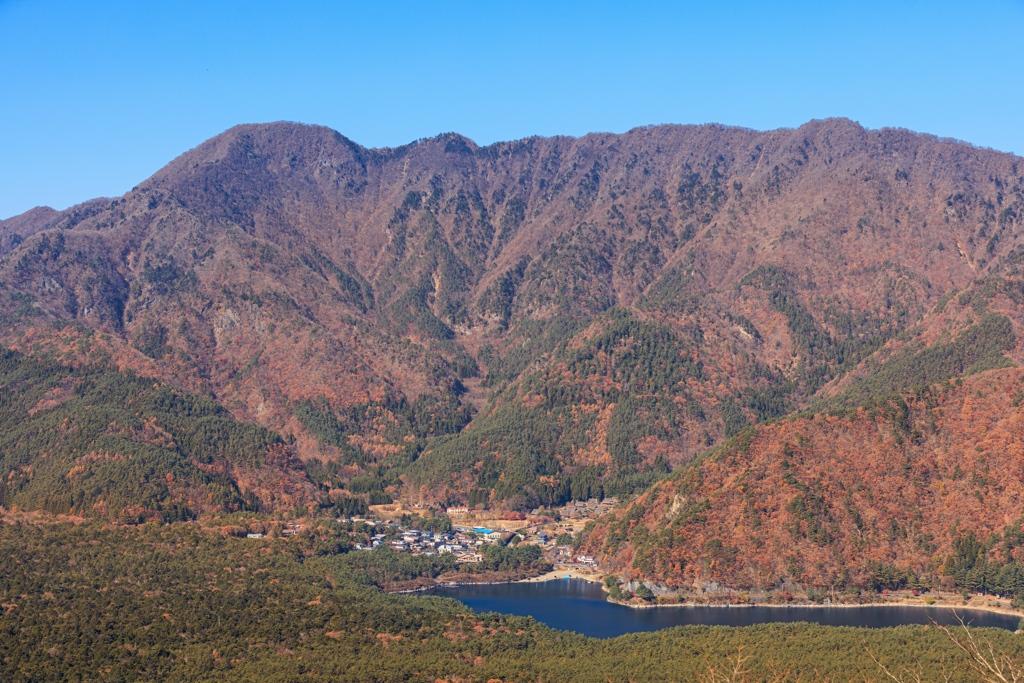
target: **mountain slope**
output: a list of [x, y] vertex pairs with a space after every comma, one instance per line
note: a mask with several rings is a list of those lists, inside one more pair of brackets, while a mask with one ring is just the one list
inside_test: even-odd
[[969, 559], [973, 562], [979, 549], [994, 563], [1019, 557], [1024, 449], [1021, 403], [1024, 396], [1024, 374], [1018, 369], [994, 370], [878, 402], [873, 407], [798, 418], [750, 429], [693, 467], [661, 483], [609, 519], [601, 520], [584, 546], [603, 556], [607, 565], [629, 575], [688, 589], [704, 587], [713, 581], [735, 588], [775, 589], [788, 581], [804, 586], [836, 588], [871, 586], [883, 570], [937, 587], [964, 537], [981, 543]]
[[0, 506], [9, 509], [40, 509], [55, 513], [102, 517], [135, 523], [147, 519], [184, 520], [204, 512], [288, 508], [315, 498], [317, 491], [290, 454], [290, 449], [277, 434], [256, 425], [237, 422], [217, 403], [129, 373], [93, 368], [71, 368], [51, 360], [34, 359], [5, 349], [0, 355], [0, 468], [6, 474], [0, 482]]
[[847, 120], [826, 120], [791, 130], [761, 132], [717, 126], [664, 126], [578, 138], [533, 138], [481, 147], [453, 133], [394, 149], [368, 150], [325, 128], [287, 124], [239, 126], [186, 153], [121, 199], [99, 200], [62, 212], [0, 259], [0, 304], [4, 343], [25, 352], [68, 351], [69, 320], [102, 333], [106, 361], [216, 399], [234, 415], [294, 437], [296, 453], [332, 479], [432, 500], [464, 500], [520, 508], [581, 493], [603, 480], [616, 490], [634, 491], [756, 421], [775, 418], [840, 388], [844, 376], [911, 329], [950, 292], [981, 278], [1015, 276], [1023, 259], [1024, 181], [1019, 158], [903, 130], [868, 131]]
[[[980, 550], [995, 572], [1018, 555], [1015, 530], [1020, 523], [1019, 470], [1024, 461], [1020, 407], [1024, 397], [1024, 375], [1017, 366], [1023, 345], [1020, 278], [989, 278], [946, 297], [913, 328], [887, 344], [816, 396], [812, 409], [741, 431], [735, 438], [654, 487], [624, 509], [597, 523], [585, 546], [622, 573], [688, 589], [718, 582], [732, 587], [770, 589], [792, 583], [820, 588], [882, 586], [879, 572], [936, 586], [949, 571], [948, 560], [968, 537], [979, 543], [971, 562]], [[1021, 593], [1023, 584], [1000, 591]]]

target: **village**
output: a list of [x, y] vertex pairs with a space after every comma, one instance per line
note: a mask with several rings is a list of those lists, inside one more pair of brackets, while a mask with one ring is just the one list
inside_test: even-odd
[[[560, 507], [539, 507], [528, 513], [507, 513], [499, 518], [491, 511], [456, 506], [445, 508], [444, 513], [451, 521], [451, 531], [434, 531], [422, 529], [418, 523], [428, 515], [427, 509], [418, 505], [407, 506], [401, 502], [384, 505], [371, 506], [372, 519], [359, 517], [339, 518], [339, 522], [366, 525], [369, 542], [356, 544], [354, 549], [368, 551], [384, 545], [398, 552], [420, 555], [454, 554], [457, 564], [476, 563], [482, 560], [482, 547], [488, 544], [525, 544], [539, 546], [548, 560], [558, 568], [596, 570], [596, 561], [591, 555], [573, 553], [572, 538], [583, 530], [586, 523], [605, 514], [618, 505], [618, 498], [594, 499], [586, 501], [571, 501]], [[297, 531], [296, 526], [282, 531], [286, 536]]]
[[370, 544], [356, 544], [355, 550], [372, 550], [380, 546], [387, 546], [398, 552], [408, 552], [414, 555], [431, 555], [449, 553], [454, 554], [457, 563], [477, 563], [483, 558], [478, 549], [485, 544], [502, 542], [506, 539], [502, 533], [488, 529], [456, 530], [449, 532], [437, 532], [418, 529], [391, 521], [364, 520], [359, 518], [351, 518], [352, 523], [364, 523], [368, 526], [379, 529], [378, 533], [372, 534]]

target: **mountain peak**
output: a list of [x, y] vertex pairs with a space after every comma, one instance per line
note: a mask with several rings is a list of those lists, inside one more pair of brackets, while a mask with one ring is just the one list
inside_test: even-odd
[[189, 174], [190, 170], [231, 159], [236, 163], [242, 162], [274, 159], [294, 164], [305, 165], [312, 163], [318, 155], [340, 153], [350, 157], [365, 153], [364, 149], [336, 131], [324, 126], [287, 122], [275, 122], [262, 124], [243, 124], [237, 125], [210, 139], [173, 160], [151, 178], [149, 182], [160, 184], [180, 174]]
[[51, 226], [58, 218], [59, 212], [48, 206], [38, 206], [19, 215], [0, 221], [0, 256], [8, 252], [26, 238]]

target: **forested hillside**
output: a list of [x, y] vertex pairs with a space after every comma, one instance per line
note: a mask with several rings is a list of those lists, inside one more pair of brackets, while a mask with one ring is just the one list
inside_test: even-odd
[[[1015, 369], [987, 371], [964, 380], [944, 381], [909, 394], [888, 396], [864, 407], [804, 415], [744, 431], [694, 466], [657, 485], [620, 512], [600, 522], [587, 541], [588, 548], [605, 556], [607, 564], [634, 576], [688, 588], [713, 581], [739, 588], [773, 589], [789, 580], [798, 585], [842, 589], [915, 587], [938, 588], [946, 575], [975, 590], [1024, 595], [1024, 566], [1020, 561], [1024, 467], [1024, 373]], [[969, 582], [954, 565], [966, 541], [965, 571], [981, 563]]]
[[[24, 353], [129, 370], [215, 401], [237, 419], [274, 430], [327, 488], [343, 484], [360, 493], [518, 509], [601, 493], [637, 491], [757, 422], [778, 418], [842, 391], [860, 400], [888, 390], [885, 372], [862, 381], [885, 356], [944, 342], [917, 329], [928, 314], [969, 288], [1003, 312], [1018, 341], [1024, 181], [1018, 157], [900, 130], [868, 131], [847, 120], [825, 120], [793, 130], [762, 132], [718, 126], [662, 126], [577, 138], [534, 138], [482, 147], [452, 133], [393, 149], [366, 149], [326, 128], [288, 124], [239, 126], [189, 151], [121, 198], [92, 201], [60, 213], [41, 209], [0, 223], [0, 332], [6, 345]], [[1001, 364], [1021, 361], [1021, 345], [1014, 341]]]
[[1022, 293], [1020, 279], [989, 278], [946, 296], [915, 325], [820, 392], [808, 410], [746, 429], [596, 525], [584, 546], [621, 574], [698, 592], [712, 584], [770, 591], [788, 585], [837, 590], [958, 587], [1024, 597], [1024, 562], [1019, 538], [1024, 494], [1019, 485], [1024, 475], [1024, 374], [1010, 358], [1019, 358]]
[[179, 521], [193, 519], [203, 512], [288, 509], [317, 497], [317, 489], [279, 435], [263, 427], [234, 420], [218, 403], [130, 373], [102, 368], [75, 368], [50, 360], [29, 358], [11, 350], [0, 352], [0, 466], [6, 474], [0, 482], [0, 507], [102, 518], [132, 524], [148, 520]]

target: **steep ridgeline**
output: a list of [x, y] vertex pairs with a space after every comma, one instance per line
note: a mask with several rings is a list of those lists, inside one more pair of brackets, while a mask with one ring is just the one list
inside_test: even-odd
[[774, 419], [841, 391], [881, 358], [917, 338], [913, 327], [955, 290], [981, 280], [1012, 309], [1024, 248], [1024, 168], [1017, 157], [899, 130], [868, 131], [847, 120], [826, 120], [791, 130], [761, 132], [717, 126], [665, 126], [578, 138], [533, 138], [481, 147], [453, 133], [394, 149], [368, 150], [325, 128], [288, 124], [238, 126], [192, 150], [122, 197], [0, 222], [0, 321], [6, 346], [91, 367], [113, 364], [215, 399], [236, 417], [283, 433], [324, 491], [341, 485], [360, 496], [393, 494], [521, 509], [573, 497], [637, 491], [753, 423]]

